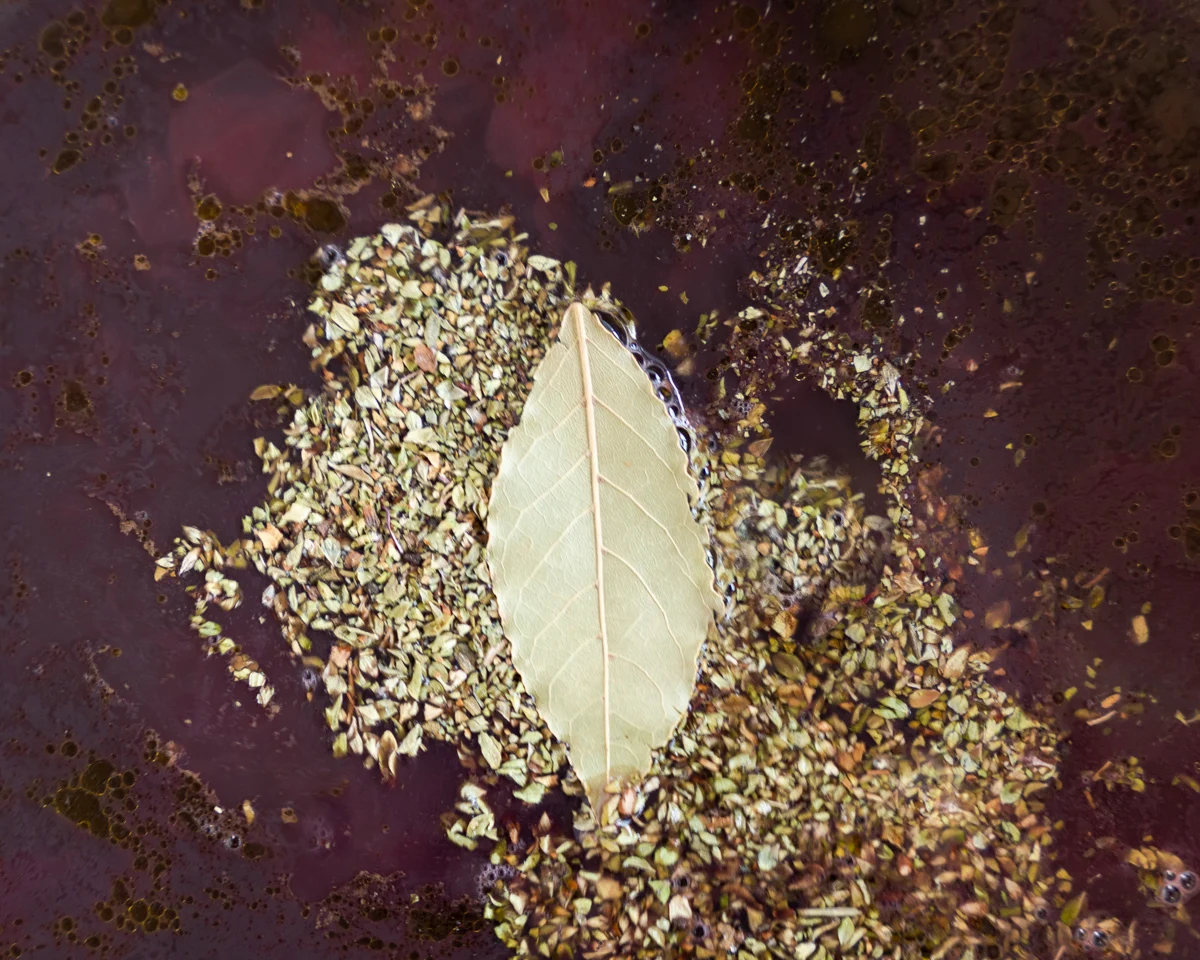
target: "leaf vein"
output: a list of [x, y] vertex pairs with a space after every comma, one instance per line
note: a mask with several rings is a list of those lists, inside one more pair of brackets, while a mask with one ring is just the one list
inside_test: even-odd
[[679, 471], [673, 468], [665, 459], [659, 451], [656, 445], [634, 427], [619, 413], [597, 396], [594, 402], [606, 411], [620, 422], [635, 436], [642, 442], [674, 480], [677, 488], [690, 498], [692, 495], [680, 481]]
[[532, 582], [550, 557], [567, 536], [570, 531], [586, 514], [580, 513], [567, 524], [555, 539], [546, 549], [526, 576], [525, 582], [521, 584], [518, 594], [518, 599], [523, 598], [525, 586]]
[[534, 659], [538, 643], [548, 630], [552, 627], [558, 626], [566, 613], [580, 597], [594, 589], [593, 584], [587, 584], [573, 595], [563, 604], [552, 618], [537, 631], [528, 641], [530, 648], [526, 656], [530, 660]]
[[623, 556], [615, 551], [605, 547], [605, 553], [619, 561], [635, 575], [646, 594], [653, 602], [659, 611], [662, 617], [668, 633], [671, 637], [682, 659], [686, 662], [688, 658], [681, 643], [673, 630], [671, 620], [658, 598], [638, 569]]
[[617, 659], [627, 664], [643, 674], [651, 683], [659, 694], [661, 707], [665, 713], [669, 714], [670, 710], [666, 702], [665, 695], [661, 686], [644, 666], [632, 659], [621, 654], [614, 654], [614, 659]]
[[688, 563], [679, 545], [670, 529], [651, 513], [635, 496], [625, 489], [607, 478], [603, 478], [606, 485], [623, 495], [641, 511], [643, 515], [660, 528], [672, 544], [679, 563], [681, 574], [690, 581], [703, 599], [703, 591], [701, 587], [688, 573]]
[[586, 454], [582, 454], [568, 467], [548, 486], [539, 493], [535, 499], [521, 508], [522, 515], [533, 510], [562, 484], [586, 458]]

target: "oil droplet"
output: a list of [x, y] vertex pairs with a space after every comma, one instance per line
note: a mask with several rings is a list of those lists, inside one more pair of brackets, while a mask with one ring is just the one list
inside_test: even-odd
[[149, 22], [154, 16], [156, 4], [154, 0], [109, 0], [100, 18], [104, 26], [111, 28], [125, 27], [134, 28], [141, 26]]
[[876, 28], [876, 21], [873, 8], [860, 0], [836, 0], [827, 6], [819, 23], [819, 36], [832, 51], [838, 53], [850, 53], [858, 50], [869, 41]]
[[628, 225], [641, 211], [641, 206], [636, 197], [626, 195], [615, 198], [612, 205], [614, 215], [621, 224]]
[[178, 83], [172, 90], [172, 98], [178, 102], [185, 102], [189, 96], [189, 92], [186, 86], [182, 83]]
[[90, 404], [88, 397], [81, 384], [76, 381], [68, 381], [64, 384], [63, 397], [65, 409], [70, 413], [78, 413], [88, 408]]
[[760, 18], [759, 12], [752, 6], [745, 4], [738, 7], [735, 14], [735, 23], [738, 28], [744, 30], [748, 30], [756, 26]]
[[80, 778], [80, 787], [90, 793], [101, 795], [106, 792], [108, 779], [113, 772], [112, 764], [104, 760], [95, 760], [89, 765]]
[[61, 174], [68, 170], [77, 164], [81, 157], [80, 151], [73, 149], [65, 149], [59, 153], [55, 161], [52, 169], [55, 174]]
[[217, 198], [213, 195], [208, 195], [197, 204], [196, 211], [198, 218], [204, 221], [215, 221], [220, 215], [222, 211], [222, 207]]
[[39, 39], [39, 46], [42, 51], [51, 57], [60, 58], [66, 55], [66, 47], [64, 42], [65, 30], [64, 25], [54, 20], [44, 28]]
[[333, 233], [345, 226], [346, 218], [337, 204], [330, 200], [322, 198], [311, 198], [305, 205], [304, 219], [307, 226], [316, 232], [327, 233]]
[[445, 76], [452, 77], [456, 75], [459, 71], [459, 62], [454, 58], [449, 58], [442, 62], [442, 71]]

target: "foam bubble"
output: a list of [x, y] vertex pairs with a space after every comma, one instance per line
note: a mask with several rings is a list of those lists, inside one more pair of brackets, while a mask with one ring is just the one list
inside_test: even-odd
[[514, 878], [518, 872], [516, 868], [507, 864], [488, 863], [482, 867], [476, 878], [477, 895], [482, 900], [489, 894], [498, 883], [506, 882]]

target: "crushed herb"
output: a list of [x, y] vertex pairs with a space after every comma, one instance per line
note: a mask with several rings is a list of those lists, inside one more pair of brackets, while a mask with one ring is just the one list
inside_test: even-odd
[[[501, 446], [521, 412], [535, 369], [575, 291], [575, 265], [529, 253], [511, 218], [456, 214], [430, 196], [408, 208], [408, 221], [355, 240], [320, 280], [305, 341], [325, 387], [305, 401], [284, 388], [255, 392], [261, 399], [297, 402], [282, 448], [262, 437], [254, 444], [268, 478], [268, 498], [244, 519], [241, 539], [223, 548], [212, 534], [190, 528], [159, 563], [159, 576], [187, 576], [197, 605], [193, 626], [270, 708], [271, 686], [206, 614], [211, 605], [231, 610], [243, 597], [231, 572], [250, 563], [272, 581], [263, 595], [295, 656], [321, 673], [334, 753], [357, 755], [388, 779], [430, 739], [455, 743], [467, 774], [456, 807], [443, 818], [452, 843], [487, 852], [497, 878], [484, 907], [499, 937], [517, 956], [572, 957], [949, 957], [1016, 956], [1071, 933], [1060, 917], [1071, 883], [1050, 865], [1051, 829], [1043, 802], [1058, 773], [1056, 730], [988, 681], [990, 655], [959, 643], [956, 583], [929, 561], [910, 499], [922, 414], [890, 362], [811, 323], [797, 325], [752, 307], [727, 322], [706, 314], [696, 335], [704, 343], [720, 324], [772, 336], [780, 360], [857, 404], [865, 451], [883, 467], [886, 516], [871, 515], [849, 481], [821, 461], [769, 460], [764, 381], [747, 372], [734, 396], [719, 379], [713, 427], [687, 424], [668, 375], [666, 403], [675, 407], [702, 491], [695, 515], [711, 529], [714, 568], [730, 603], [703, 650], [692, 707], [642, 783], [610, 795], [596, 817], [512, 665], [489, 583], [483, 523]], [[637, 352], [620, 305], [606, 288], [582, 297]], [[1087, 934], [1124, 942], [1096, 920]]]

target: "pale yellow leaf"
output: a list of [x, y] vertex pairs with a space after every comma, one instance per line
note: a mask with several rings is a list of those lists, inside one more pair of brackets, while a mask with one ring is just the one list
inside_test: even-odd
[[360, 327], [359, 320], [350, 307], [340, 301], [334, 301], [331, 305], [329, 315], [334, 324], [351, 334], [358, 333]]
[[387, 730], [380, 739], [377, 748], [377, 757], [380, 769], [385, 779], [396, 779], [398, 745], [395, 736], [391, 730]]
[[910, 694], [908, 698], [908, 705], [914, 709], [921, 709], [931, 704], [941, 696], [941, 691], [934, 689], [922, 689]]
[[256, 401], [273, 399], [279, 396], [283, 393], [283, 388], [277, 385], [267, 384], [255, 388], [250, 395], [249, 400]]
[[1060, 919], [1063, 924], [1069, 927], [1073, 925], [1085, 908], [1087, 900], [1086, 890], [1068, 902], [1063, 908], [1060, 914]]
[[259, 530], [254, 530], [257, 536], [268, 551], [273, 552], [283, 540], [283, 534], [273, 524], [267, 523], [263, 529]]
[[941, 670], [942, 675], [947, 678], [954, 680], [961, 677], [965, 668], [970, 650], [965, 645], [957, 649], [949, 656]]
[[415, 347], [414, 354], [414, 358], [417, 365], [420, 369], [431, 374], [437, 370], [437, 361], [435, 353], [425, 343], [420, 343]]
[[698, 495], [675, 427], [632, 355], [578, 302], [567, 309], [559, 338], [540, 366], [520, 422], [505, 444], [488, 508], [489, 560], [501, 615], [517, 667], [551, 730], [569, 746], [572, 763], [596, 810], [609, 783], [637, 780], [648, 771], [652, 750], [664, 744], [686, 710], [695, 680], [697, 655], [719, 603], [705, 559], [706, 534], [690, 513], [689, 498]]
[[1002, 600], [989, 607], [985, 614], [985, 625], [990, 629], [999, 629], [1004, 627], [1008, 624], [1011, 610], [1010, 602], [1007, 600]]
[[283, 525], [294, 522], [303, 524], [311, 513], [311, 507], [301, 502], [294, 502], [279, 520], [279, 524]]
[[342, 475], [347, 476], [365, 483], [374, 483], [374, 479], [359, 466], [352, 464], [330, 464], [331, 468]]

